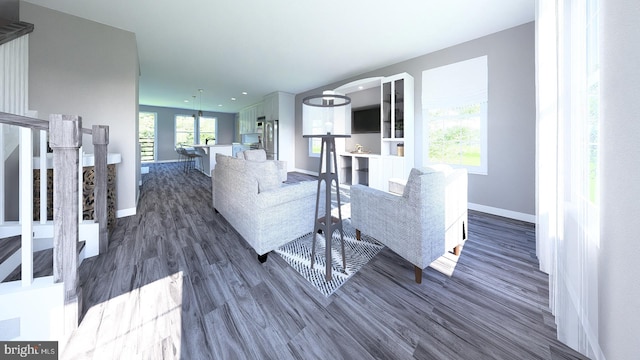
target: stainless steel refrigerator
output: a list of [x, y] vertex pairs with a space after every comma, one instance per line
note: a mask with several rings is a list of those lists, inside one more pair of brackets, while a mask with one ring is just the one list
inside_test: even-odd
[[269, 160], [279, 160], [279, 137], [278, 120], [266, 120], [258, 119], [258, 123], [262, 122], [262, 136], [263, 146], [266, 152], [267, 158]]

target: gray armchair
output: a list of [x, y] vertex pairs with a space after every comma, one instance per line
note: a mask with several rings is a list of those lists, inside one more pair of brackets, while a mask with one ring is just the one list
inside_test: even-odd
[[414, 265], [416, 282], [421, 283], [423, 270], [448, 250], [459, 256], [461, 246], [466, 239], [468, 215], [467, 204], [467, 172], [463, 169], [454, 170], [447, 166], [436, 166], [419, 169], [412, 169], [401, 196], [360, 185], [352, 185], [351, 190], [351, 222], [357, 230], [356, 234], [364, 233], [374, 238]]

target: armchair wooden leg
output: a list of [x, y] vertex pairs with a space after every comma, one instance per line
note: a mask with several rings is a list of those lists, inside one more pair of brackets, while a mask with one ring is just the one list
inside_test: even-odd
[[416, 283], [421, 284], [422, 278], [422, 269], [417, 266], [414, 266], [415, 274], [415, 279]]
[[262, 255], [258, 255], [258, 259], [260, 263], [263, 263], [267, 261], [268, 253], [266, 253]]
[[361, 234], [360, 230], [356, 229], [356, 238], [359, 242], [361, 239]]
[[453, 251], [454, 255], [458, 256], [460, 255], [462, 246], [460, 245], [456, 245], [458, 246], [454, 247]]

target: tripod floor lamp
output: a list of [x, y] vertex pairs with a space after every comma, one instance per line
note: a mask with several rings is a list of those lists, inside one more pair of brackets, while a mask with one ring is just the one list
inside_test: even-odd
[[[334, 231], [338, 230], [340, 234], [342, 261], [343, 269], [346, 269], [346, 264], [344, 244], [344, 233], [342, 225], [342, 219], [337, 166], [335, 138], [350, 138], [350, 110], [351, 99], [346, 96], [329, 91], [325, 91], [322, 95], [314, 95], [303, 98], [303, 138], [321, 138], [321, 147], [315, 217], [314, 222], [311, 261], [311, 268], [313, 268], [315, 259], [316, 238], [319, 232], [323, 233], [325, 240], [325, 255], [326, 271], [325, 280], [330, 281], [332, 277], [331, 244]], [[338, 218], [331, 216], [331, 197], [333, 183], [337, 190], [336, 195], [338, 210]], [[324, 217], [318, 217], [319, 211], [321, 190], [323, 185], [325, 186], [325, 209]]]

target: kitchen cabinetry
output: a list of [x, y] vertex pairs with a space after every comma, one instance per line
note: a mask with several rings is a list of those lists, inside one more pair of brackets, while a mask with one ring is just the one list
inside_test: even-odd
[[244, 108], [239, 112], [237, 121], [238, 131], [239, 135], [260, 132], [257, 128], [257, 118], [261, 116], [265, 116], [265, 120], [279, 120], [279, 147], [278, 152], [279, 160], [287, 161], [293, 167], [294, 162], [295, 126], [295, 95], [283, 92], [274, 92], [264, 96], [263, 101]]
[[259, 104], [255, 104], [242, 109], [239, 113], [239, 133], [242, 134], [253, 133], [257, 132], [257, 119], [260, 115], [259, 114], [260, 109]]
[[263, 101], [264, 105], [264, 115], [267, 120], [279, 120], [279, 93], [275, 92], [265, 96]]
[[279, 134], [279, 147], [278, 152], [279, 160], [286, 161], [293, 166], [295, 158], [294, 154], [295, 134], [295, 95], [277, 91], [264, 96], [263, 103], [265, 120], [278, 120]]

